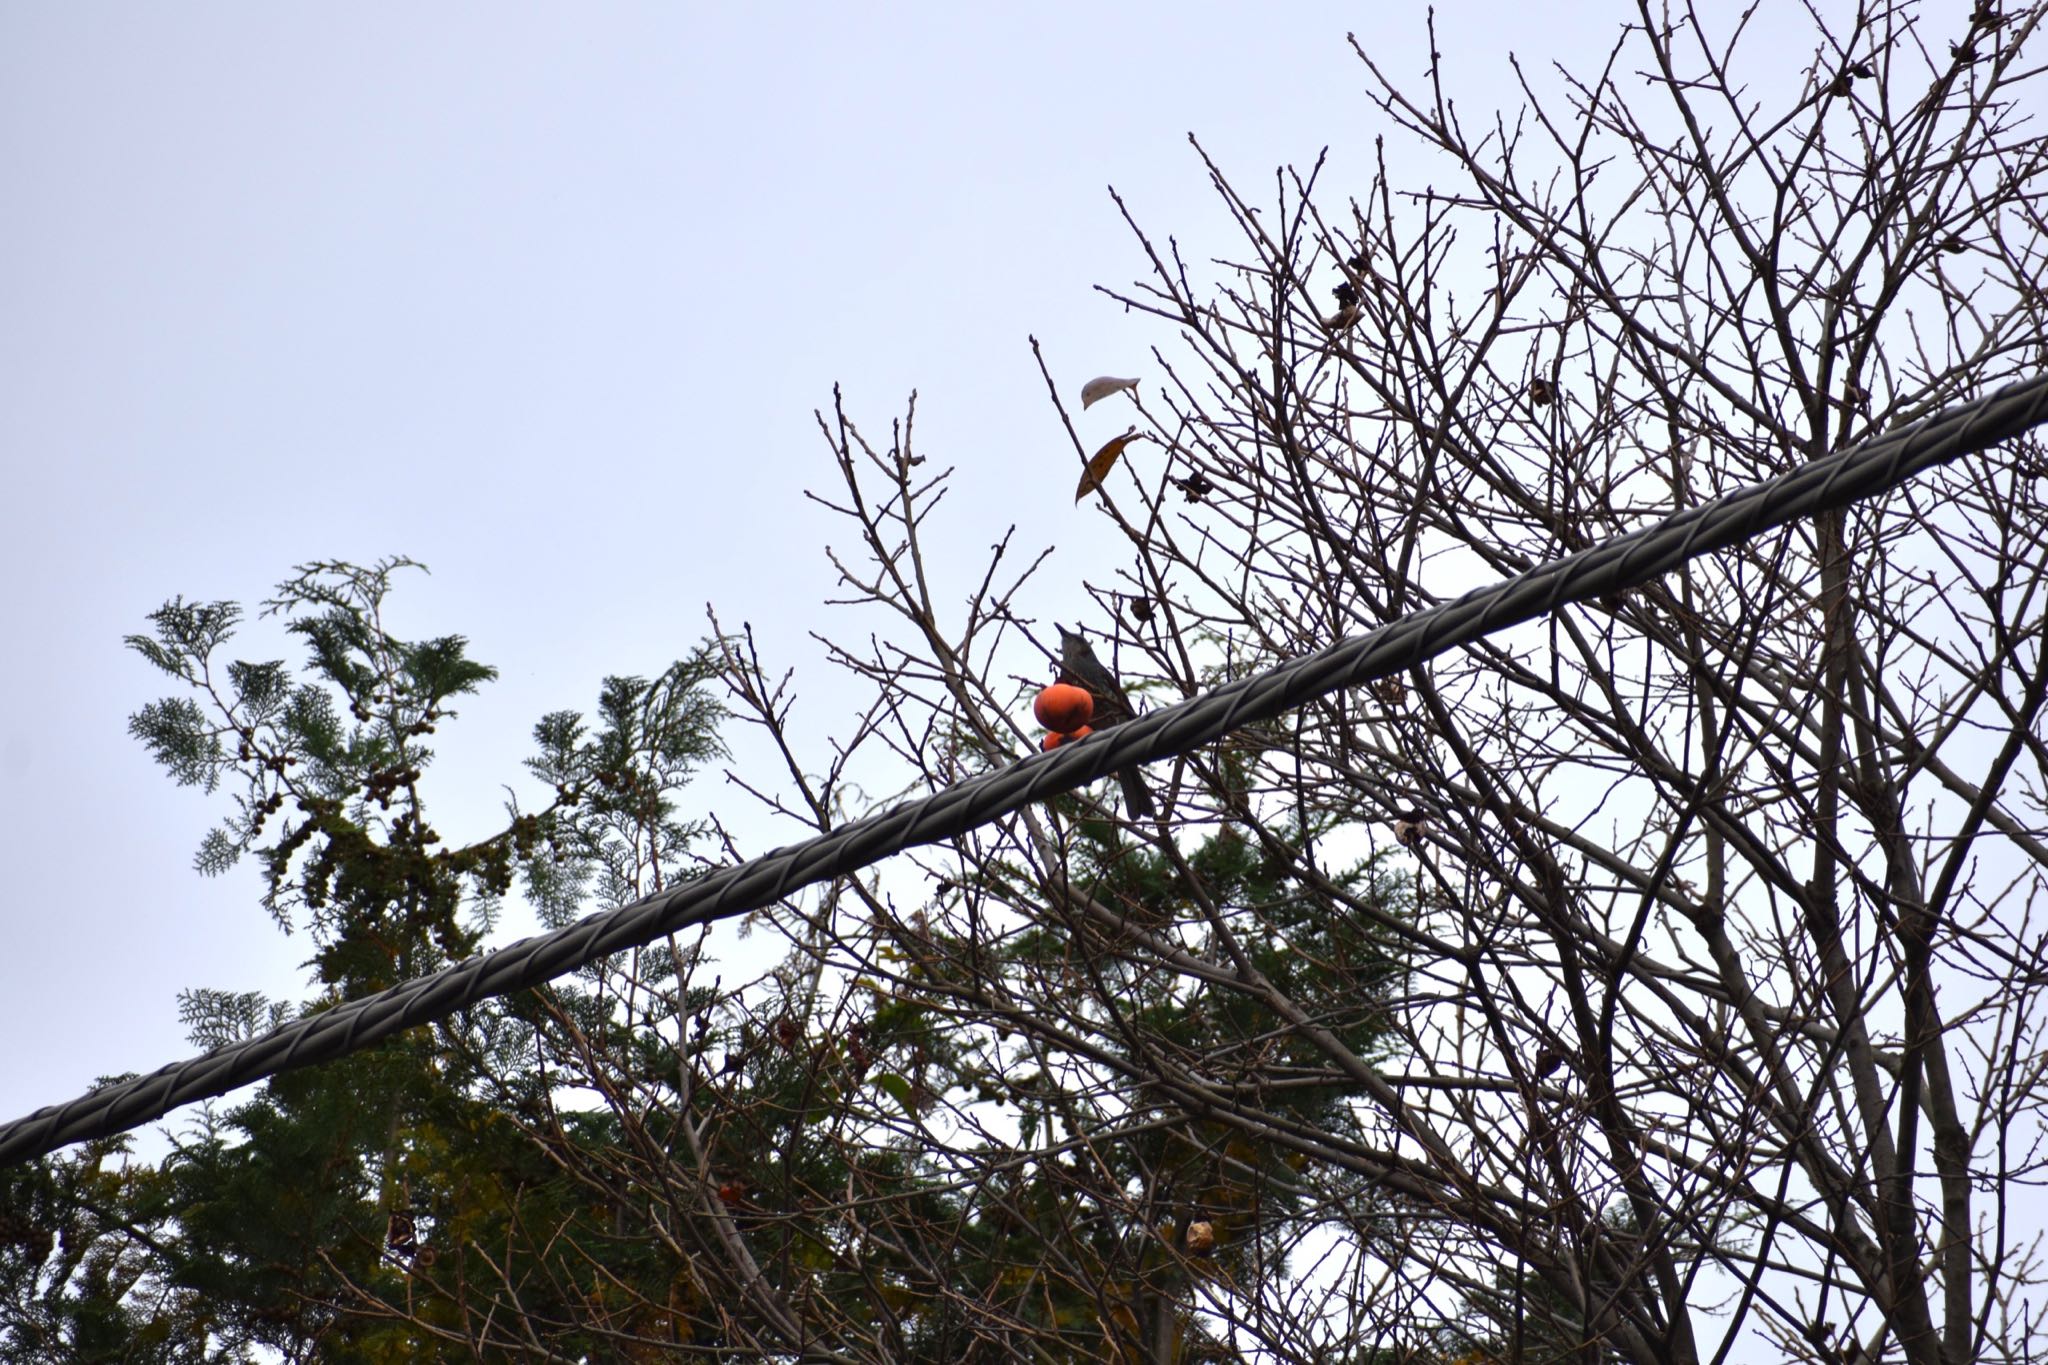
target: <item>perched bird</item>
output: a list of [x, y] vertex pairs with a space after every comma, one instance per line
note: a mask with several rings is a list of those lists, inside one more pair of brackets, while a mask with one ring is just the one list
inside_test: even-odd
[[[1094, 700], [1093, 724], [1096, 729], [1106, 729], [1133, 719], [1135, 711], [1121, 684], [1096, 656], [1084, 635], [1058, 626], [1061, 642], [1061, 680], [1086, 689]], [[1156, 814], [1156, 806], [1138, 771], [1132, 768], [1117, 772], [1129, 816], [1134, 819], [1150, 819]]]

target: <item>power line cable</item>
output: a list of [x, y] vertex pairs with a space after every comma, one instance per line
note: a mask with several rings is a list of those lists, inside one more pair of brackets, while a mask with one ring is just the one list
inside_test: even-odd
[[680, 930], [765, 907], [813, 883], [850, 874], [905, 849], [936, 842], [1136, 764], [1178, 755], [1346, 687], [1412, 668], [1448, 650], [1572, 603], [1637, 587], [1694, 558], [1740, 543], [1768, 530], [1882, 493], [1931, 468], [2012, 438], [2048, 420], [2048, 374], [2017, 384], [1616, 538], [1190, 700], [814, 838], [361, 999], [290, 1022], [264, 1035], [116, 1083], [0, 1126], [0, 1167], [48, 1153], [65, 1144], [105, 1137], [274, 1074], [342, 1057], [405, 1029], [438, 1020], [479, 1001], [529, 987]]

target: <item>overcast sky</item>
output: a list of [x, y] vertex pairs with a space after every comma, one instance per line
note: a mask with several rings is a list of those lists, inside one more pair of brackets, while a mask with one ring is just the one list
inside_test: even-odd
[[[1058, 545], [1035, 600], [1048, 613], [1068, 610], [1117, 560], [1113, 534], [1072, 505], [1073, 461], [1029, 356], [1034, 333], [1068, 392], [1096, 373], [1151, 375], [1146, 349], [1171, 337], [1092, 291], [1142, 276], [1145, 262], [1105, 191], [1114, 184], [1147, 228], [1201, 251], [1230, 233], [1186, 136], [1192, 130], [1247, 192], [1331, 145], [1330, 193], [1363, 189], [1379, 121], [1344, 35], [1352, 28], [1395, 75], [1420, 84], [1427, 62], [1421, 5], [1246, 5], [86, 4], [0, 1], [0, 460], [0, 640], [0, 936], [0, 1122], [76, 1095], [99, 1074], [153, 1068], [191, 1053], [175, 1014], [180, 988], [207, 986], [301, 998], [306, 941], [282, 939], [259, 906], [253, 870], [204, 882], [191, 859], [220, 802], [169, 783], [125, 731], [127, 716], [169, 688], [120, 642], [169, 596], [255, 602], [302, 560], [410, 554], [434, 570], [399, 587], [400, 634], [462, 633], [504, 676], [439, 735], [444, 799], [476, 810], [480, 836], [542, 713], [590, 706], [606, 673], [653, 673], [704, 635], [707, 600], [800, 673], [809, 731], [823, 740], [852, 706], [815, 662], [806, 632], [831, 629], [825, 520], [800, 494], [832, 473], [810, 415], [842, 383], [854, 414], [880, 433], [916, 387], [923, 453], [959, 470], [945, 517], [968, 565], [1013, 522], [1022, 548]], [[1554, 6], [1439, 3], [1440, 42], [1474, 108], [1506, 96], [1510, 48], [1534, 63], [1598, 61], [1622, 13], [1575, 31]]]

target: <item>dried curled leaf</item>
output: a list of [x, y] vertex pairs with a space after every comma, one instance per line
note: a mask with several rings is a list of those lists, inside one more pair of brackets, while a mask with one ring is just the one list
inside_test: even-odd
[[1129, 444], [1144, 438], [1133, 429], [1106, 443], [1088, 461], [1075, 495], [1076, 502], [1102, 486], [1104, 480], [1120, 455]]
[[1109, 376], [1102, 376], [1088, 381], [1081, 389], [1082, 406], [1085, 410], [1096, 402], [1126, 390], [1134, 389], [1140, 381], [1134, 378], [1128, 379]]

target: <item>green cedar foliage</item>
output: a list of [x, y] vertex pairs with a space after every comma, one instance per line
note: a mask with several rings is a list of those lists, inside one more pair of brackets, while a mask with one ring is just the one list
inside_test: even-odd
[[[278, 1076], [225, 1111], [210, 1105], [172, 1137], [173, 1151], [156, 1166], [127, 1157], [127, 1140], [93, 1144], [6, 1173], [0, 1226], [0, 1356], [9, 1359], [211, 1361], [255, 1358], [361, 1362], [459, 1357], [476, 1300], [489, 1312], [494, 1285], [517, 1285], [520, 1309], [567, 1327], [565, 1349], [600, 1350], [573, 1329], [622, 1264], [581, 1258], [579, 1233], [612, 1226], [617, 1202], [564, 1175], [528, 1133], [536, 1124], [602, 1147], [615, 1135], [550, 1118], [550, 1083], [539, 1062], [555, 1018], [603, 1013], [574, 985], [485, 1007], [328, 1065]], [[452, 844], [430, 822], [422, 789], [434, 732], [494, 674], [458, 635], [411, 641], [387, 628], [387, 600], [405, 558], [370, 565], [306, 564], [265, 605], [305, 646], [305, 665], [224, 658], [244, 613], [234, 603], [169, 602], [129, 644], [183, 689], [136, 712], [129, 727], [177, 783], [230, 792], [232, 811], [202, 842], [198, 870], [219, 875], [248, 854], [262, 867], [264, 904], [281, 928], [309, 933], [319, 994], [301, 1006], [203, 987], [183, 993], [180, 1013], [194, 1044], [212, 1048], [256, 1034], [296, 1014], [373, 993], [473, 953], [518, 877], [553, 923], [630, 895], [629, 845], [655, 857], [660, 877], [686, 877], [700, 828], [677, 817], [673, 797], [697, 766], [720, 755], [710, 653], [700, 650], [653, 679], [607, 678], [593, 721], [562, 711], [542, 720], [530, 769], [552, 785], [551, 801], [532, 813], [510, 805], [503, 828], [470, 843]]]

